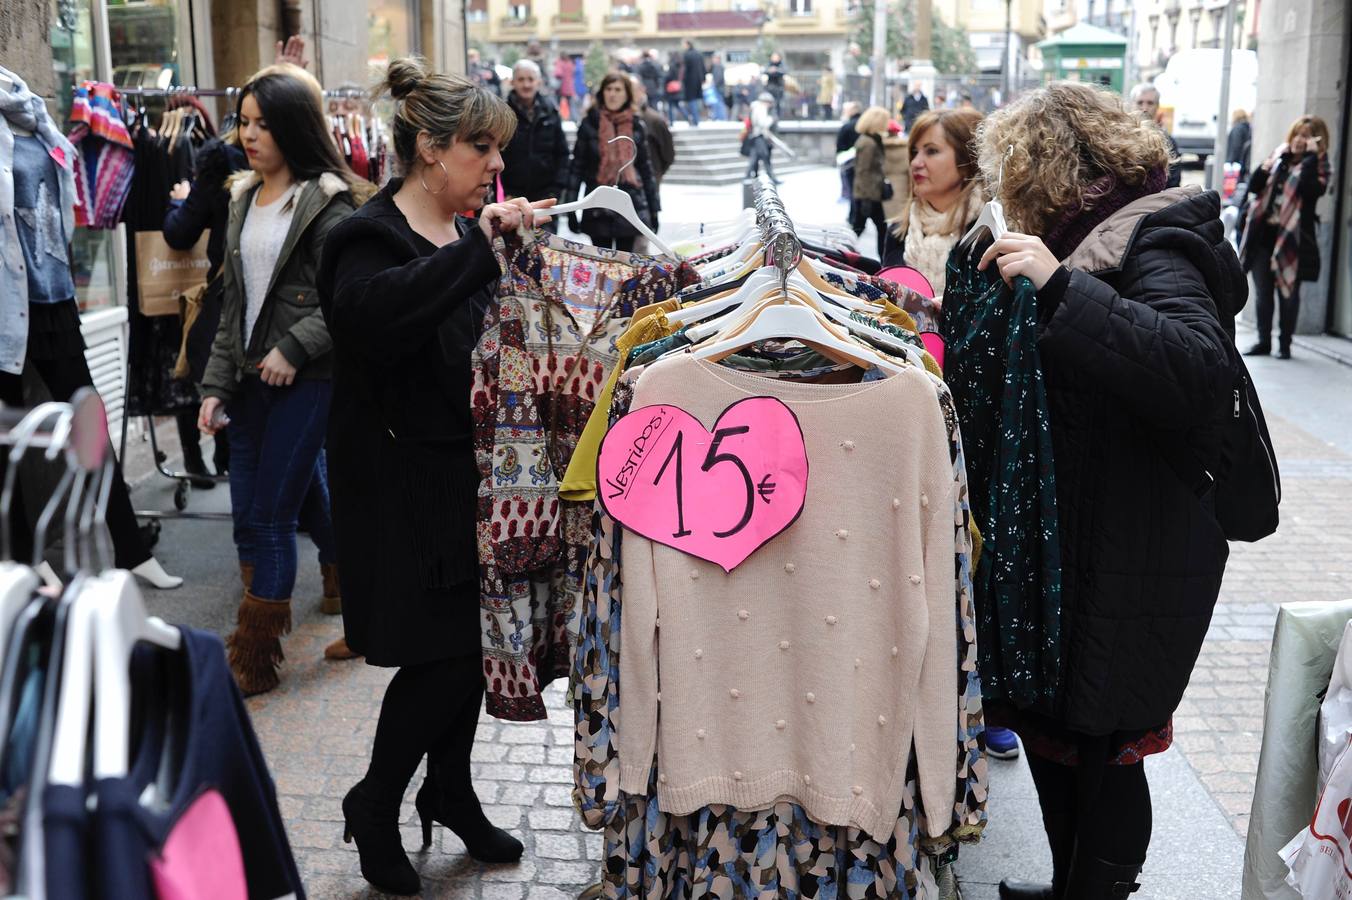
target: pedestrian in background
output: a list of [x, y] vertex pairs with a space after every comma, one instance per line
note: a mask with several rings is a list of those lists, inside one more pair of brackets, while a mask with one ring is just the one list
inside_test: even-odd
[[816, 98], [817, 104], [817, 113], [823, 121], [829, 121], [832, 117], [837, 86], [836, 75], [829, 62], [823, 65]]
[[[913, 123], [908, 144], [910, 188], [910, 201], [899, 216], [889, 221], [881, 263], [884, 267], [909, 266], [924, 275], [939, 298], [944, 292], [947, 260], [953, 247], [975, 222], [986, 199], [982, 192], [972, 142], [982, 115], [970, 110], [931, 110], [919, 116]], [[988, 749], [999, 759], [1017, 755], [1017, 743], [1007, 731], [992, 738], [991, 728], [987, 729]]]
[[930, 109], [929, 100], [923, 92], [923, 86], [918, 80], [911, 84], [909, 92], [903, 100], [901, 111], [904, 129], [908, 135], [912, 132], [914, 122], [924, 113]]
[[785, 92], [785, 78], [787, 73], [781, 55], [776, 52], [771, 54], [763, 73], [764, 86], [766, 91], [770, 94], [774, 101], [773, 112], [774, 117], [777, 121], [782, 115], [782, 103]]
[[704, 56], [695, 46], [692, 40], [686, 39], [683, 43], [684, 49], [681, 63], [682, 104], [687, 120], [692, 127], [699, 126], [699, 107], [703, 100], [703, 92], [706, 70]]
[[866, 109], [855, 125], [858, 136], [855, 145], [855, 169], [852, 192], [851, 226], [856, 235], [861, 235], [868, 221], [876, 226], [877, 251], [880, 260], [883, 254], [887, 230], [883, 202], [891, 198], [885, 173], [885, 150], [884, 137], [888, 135], [889, 116], [886, 108], [876, 106]]
[[713, 88], [717, 93], [723, 106], [723, 114], [720, 119], [726, 119], [731, 112], [733, 101], [732, 95], [726, 82], [726, 77], [723, 59], [720, 53], [714, 53], [710, 60], [710, 72]]
[[[496, 233], [510, 233], [552, 200], [484, 205], [487, 190], [504, 167], [499, 149], [512, 138], [517, 118], [503, 100], [463, 78], [429, 73], [418, 59], [391, 62], [383, 86], [396, 102], [390, 128], [401, 175], [331, 234], [323, 255], [319, 289], [338, 361], [329, 434], [338, 536], [343, 552], [345, 634], [372, 666], [399, 667], [385, 690], [366, 774], [342, 799], [346, 838], [356, 840], [362, 874], [375, 888], [398, 895], [417, 894], [422, 885], [400, 842], [400, 801], [425, 755], [428, 774], [414, 801], [426, 849], [435, 822], [459, 836], [471, 858], [488, 863], [513, 863], [523, 852], [522, 843], [489, 821], [474, 790], [470, 762], [485, 685], [480, 643], [478, 562], [474, 523], [479, 474], [474, 454], [470, 403], [471, 355], [501, 272], [490, 245]], [[456, 214], [478, 209], [477, 222]]]
[[[1219, 461], [1216, 423], [1228, 416], [1238, 363], [1233, 348], [1233, 319], [1246, 294], [1238, 261], [1224, 236], [1216, 193], [1164, 188], [1171, 152], [1161, 130], [1124, 108], [1116, 94], [1086, 85], [1063, 81], [1032, 91], [986, 118], [977, 131], [977, 156], [985, 184], [996, 188], [1013, 231], [989, 247], [978, 266], [1000, 277], [996, 291], [1023, 275], [1037, 291], [1037, 338], [1055, 466], [1055, 516], [1059, 526], [1061, 571], [1060, 622], [1073, 625], [1074, 641], [1061, 641], [1052, 712], [1036, 713], [987, 696], [987, 723], [1013, 727], [1023, 740], [1053, 858], [1053, 885], [1002, 881], [1000, 898], [1122, 898], [1135, 891], [1150, 840], [1152, 809], [1143, 757], [1166, 750], [1172, 740], [1172, 721], [1206, 634], [1223, 577], [1229, 546], [1211, 508], [1213, 500], [1175, 472], [1172, 461], [1181, 451], [1209, 470]], [[1029, 669], [1046, 671], [1047, 659], [1033, 659]], [[951, 282], [943, 306], [958, 303]], [[1007, 621], [1014, 609], [999, 609], [995, 621]]]
[[1330, 186], [1332, 175], [1329, 153], [1329, 129], [1319, 116], [1305, 115], [1293, 121], [1286, 139], [1254, 172], [1247, 188], [1251, 198], [1241, 251], [1245, 268], [1253, 277], [1255, 287], [1258, 341], [1245, 352], [1251, 356], [1270, 355], [1274, 307], [1278, 312], [1278, 357], [1291, 359], [1291, 344], [1299, 313], [1301, 283], [1318, 280], [1321, 264], [1317, 238], [1317, 203]]
[[749, 122], [746, 139], [746, 154], [749, 158], [745, 179], [753, 179], [758, 177], [760, 166], [764, 165], [768, 176], [776, 186], [781, 183], [774, 175], [772, 163], [773, 145], [770, 138], [777, 120], [773, 114], [774, 98], [767, 92], [762, 92], [750, 106]]
[[575, 120], [576, 116], [574, 109], [576, 102], [576, 94], [574, 77], [575, 63], [573, 59], [566, 54], [560, 54], [555, 62], [553, 74], [557, 88], [558, 102], [557, 107], [561, 116], [570, 120]]
[[238, 135], [252, 170], [231, 180], [220, 323], [203, 376], [199, 428], [212, 435], [228, 425], [232, 514], [244, 594], [235, 631], [227, 638], [230, 666], [244, 695], [269, 691], [279, 684], [277, 669], [283, 658], [280, 639], [291, 627], [291, 601], [297, 570], [297, 524], [308, 490], [316, 490], [318, 508], [308, 521], [311, 536], [318, 547], [326, 598], [340, 603], [337, 557], [324, 472], [324, 441], [331, 396], [332, 344], [315, 290], [321, 248], [329, 231], [350, 214], [370, 186], [349, 171], [328, 131], [319, 83], [301, 68], [284, 63], [263, 69], [244, 86], [236, 107]]
[[681, 102], [683, 90], [682, 69], [682, 63], [683, 57], [681, 51], [674, 51], [669, 54], [667, 67], [664, 72], [664, 97], [668, 121], [673, 125], [677, 122], [681, 114]]
[[[602, 185], [616, 186], [630, 195], [638, 216], [652, 231], [657, 232], [660, 201], [657, 182], [648, 150], [647, 133], [642, 116], [637, 111], [629, 77], [613, 71], [603, 78], [596, 93], [596, 102], [579, 127], [564, 196], [566, 202], [580, 196], [585, 190]], [[568, 214], [572, 231], [586, 233], [596, 246], [626, 251], [633, 251], [638, 231], [619, 214], [603, 209], [585, 209], [579, 221], [575, 213]]]
[[[513, 67], [512, 89], [506, 100], [517, 120], [514, 137], [501, 151], [504, 164], [500, 182], [507, 197], [523, 197], [530, 201], [557, 199], [563, 189], [570, 156], [559, 110], [548, 98], [539, 95], [540, 74], [532, 61], [522, 58]], [[557, 227], [551, 218], [543, 226], [554, 232]]]
[[[186, 339], [189, 376], [193, 383], [201, 382], [221, 315], [220, 277], [225, 256], [225, 241], [230, 200], [227, 181], [235, 172], [248, 168], [247, 157], [237, 141], [237, 131], [206, 142], [195, 155], [193, 181], [176, 183], [170, 194], [171, 202], [162, 226], [165, 241], [172, 248], [185, 251], [193, 248], [204, 233], [209, 233], [207, 251], [208, 263], [207, 282], [210, 287], [201, 298], [199, 311]], [[184, 468], [190, 474], [207, 476], [196, 412], [189, 407], [175, 415], [184, 456]], [[229, 437], [219, 432], [214, 438], [214, 465], [217, 476], [227, 474], [229, 467]], [[205, 477], [192, 480], [193, 487], [208, 489], [215, 488], [216, 481]]]
[[1227, 136], [1226, 164], [1239, 164], [1238, 181], [1247, 181], [1249, 174], [1249, 164], [1252, 146], [1252, 130], [1248, 113], [1242, 109], [1236, 109], [1232, 115], [1230, 129]]
[[[858, 138], [857, 124], [863, 110], [861, 104], [856, 101], [846, 101], [842, 108], [842, 123], [836, 135], [836, 155], [852, 151]], [[851, 159], [840, 166], [842, 189], [841, 198], [847, 202], [851, 202], [853, 195], [853, 182], [855, 171], [855, 161]]]
[[645, 126], [648, 150], [659, 189], [664, 176], [676, 159], [676, 150], [672, 133], [663, 116], [657, 111], [651, 108], [645, 89], [637, 77], [630, 76], [630, 83], [634, 93], [635, 103]]
[[1170, 166], [1166, 186], [1170, 188], [1181, 186], [1181, 167], [1179, 163], [1179, 151], [1177, 143], [1171, 134], [1164, 130], [1160, 122], [1160, 93], [1152, 83], [1140, 83], [1133, 88], [1130, 95], [1132, 105], [1145, 119], [1160, 129], [1170, 149]]
[[539, 89], [541, 95], [552, 98], [556, 86], [549, 83], [545, 75], [552, 70], [547, 66], [545, 51], [537, 40], [531, 40], [527, 45], [523, 58], [527, 59], [535, 63], [537, 68], [541, 73], [541, 83]]
[[480, 51], [471, 47], [467, 52], [467, 71], [469, 78], [477, 84], [487, 88], [500, 95], [501, 91], [501, 80], [496, 71], [495, 67], [482, 61]]
[[665, 98], [665, 79], [663, 70], [660, 64], [657, 50], [650, 48], [644, 52], [642, 60], [639, 64], [637, 73], [651, 102], [658, 105]]

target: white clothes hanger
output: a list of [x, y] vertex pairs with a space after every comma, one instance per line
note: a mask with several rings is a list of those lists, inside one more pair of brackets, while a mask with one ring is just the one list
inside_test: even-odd
[[978, 219], [958, 243], [958, 250], [966, 251], [978, 240], [983, 232], [990, 234], [992, 241], [998, 241], [1009, 231], [1002, 204], [998, 199], [1003, 180], [1004, 164], [1013, 155], [1014, 145], [1010, 145], [1002, 158], [992, 199], [984, 205]]
[[[851, 332], [875, 344], [902, 354], [914, 365], [923, 366], [923, 359], [918, 348], [895, 335], [851, 317], [850, 310], [872, 313], [881, 312], [869, 304], [849, 298], [856, 305], [843, 308], [834, 302], [836, 296], [830, 295], [824, 303], [822, 293], [796, 272], [791, 272], [785, 282], [781, 282], [779, 271], [767, 267], [757, 270], [737, 293], [742, 298], [736, 303], [731, 303], [732, 298], [711, 301], [669, 314], [668, 319], [673, 322], [679, 313], [703, 313], [705, 307], [717, 306], [722, 310], [734, 305], [740, 307], [715, 322], [694, 325], [686, 330], [686, 337], [696, 344], [715, 337], [722, 332], [734, 332], [745, 320], [743, 313], [752, 311], [775, 292], [793, 289], [806, 299], [806, 303]], [[696, 322], [709, 318], [706, 314], [689, 320]]]
[[[83, 785], [89, 744], [88, 725], [91, 705], [95, 714], [93, 768], [96, 779], [126, 775], [130, 751], [131, 681], [129, 665], [135, 645], [143, 640], [174, 651], [182, 648], [182, 634], [159, 619], [147, 615], [141, 593], [131, 572], [111, 569], [98, 576], [82, 579], [74, 586], [60, 667], [61, 676], [48, 777], [49, 783], [76, 786]], [[113, 461], [105, 456], [97, 472], [97, 490], [85, 493], [78, 531], [89, 556], [107, 559], [107, 544], [89, 544], [95, 523], [104, 519], [113, 476]], [[94, 456], [78, 457], [72, 453], [68, 459], [72, 470], [94, 460]], [[69, 523], [73, 513], [68, 506], [68, 543], [72, 538]], [[89, 480], [92, 474], [81, 468], [81, 481]]]
[[818, 350], [829, 357], [840, 358], [865, 368], [874, 365], [893, 374], [902, 373], [907, 367], [900, 365], [868, 347], [849, 342], [827, 329], [812, 308], [800, 302], [772, 303], [758, 310], [749, 325], [737, 335], [721, 341], [694, 348], [689, 351], [698, 359], [720, 359], [750, 345], [770, 339], [792, 339]]
[[[556, 216], [588, 209], [606, 209], [621, 216], [654, 246], [671, 258], [676, 256], [672, 249], [655, 234], [639, 217], [629, 194], [615, 186], [602, 185], [595, 188], [584, 197], [572, 203], [551, 207], [540, 212]], [[636, 161], [638, 147], [631, 136], [620, 135], [607, 142], [627, 140], [635, 147], [634, 155], [618, 170], [617, 177]]]

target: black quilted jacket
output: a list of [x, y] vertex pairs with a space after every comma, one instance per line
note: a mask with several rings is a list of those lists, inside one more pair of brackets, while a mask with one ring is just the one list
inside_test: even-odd
[[1199, 494], [1176, 473], [1171, 462], [1185, 449], [1204, 461], [1215, 457], [1215, 428], [1230, 406], [1233, 365], [1233, 319], [1248, 293], [1235, 253], [1223, 236], [1218, 195], [1180, 187], [1147, 197], [1124, 208], [1098, 227], [1064, 263], [1073, 271], [1061, 302], [1040, 311], [1039, 345], [1047, 386], [1054, 447], [1063, 571], [1063, 680], [1061, 716], [1066, 727], [1088, 735], [1154, 727], [1168, 720], [1183, 694], [1209, 624], [1228, 554], [1228, 545], [1211, 511], [1211, 495]]

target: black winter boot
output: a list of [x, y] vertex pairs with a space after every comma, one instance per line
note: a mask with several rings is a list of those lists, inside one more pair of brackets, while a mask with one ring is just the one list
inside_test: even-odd
[[344, 841], [349, 843], [355, 840], [359, 854], [361, 873], [368, 882], [385, 893], [404, 896], [419, 894], [422, 884], [402, 846], [398, 822], [402, 793], [384, 789], [363, 778], [343, 798], [342, 807], [345, 822]]
[[483, 811], [480, 802], [472, 788], [456, 787], [456, 783], [468, 779], [458, 779], [446, 771], [446, 767], [429, 757], [427, 778], [417, 794], [415, 804], [422, 825], [424, 848], [431, 844], [432, 823], [437, 822], [448, 828], [461, 839], [471, 857], [484, 863], [511, 863], [520, 859], [524, 849], [522, 843], [506, 831], [493, 825]]

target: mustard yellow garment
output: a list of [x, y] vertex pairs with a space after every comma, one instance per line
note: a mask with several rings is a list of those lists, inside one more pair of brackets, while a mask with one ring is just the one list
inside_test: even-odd
[[640, 309], [629, 327], [616, 341], [620, 361], [612, 369], [583, 430], [560, 485], [559, 494], [562, 499], [578, 501], [593, 501], [596, 495], [596, 468], [600, 445], [608, 429], [608, 421], [615, 386], [623, 372], [629, 353], [637, 346], [669, 336], [674, 330], [667, 320], [664, 312], [679, 309], [679, 301], [672, 300]]

